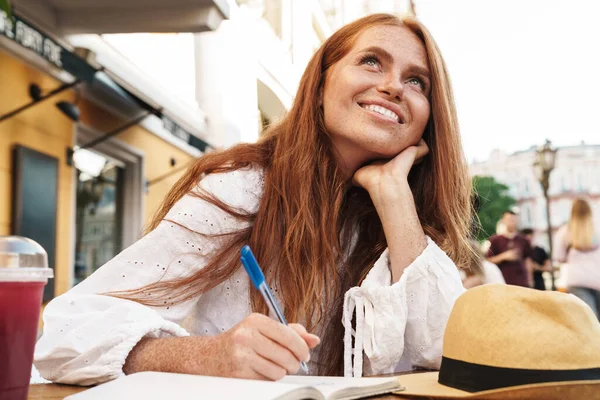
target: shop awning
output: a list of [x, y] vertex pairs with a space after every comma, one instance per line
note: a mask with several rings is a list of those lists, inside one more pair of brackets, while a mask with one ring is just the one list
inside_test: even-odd
[[[15, 13], [14, 23], [10, 23], [4, 12], [0, 10], [0, 49], [4, 43], [18, 53], [26, 52], [43, 65], [45, 64], [59, 75], [64, 72], [68, 75], [59, 77], [66, 84], [59, 88], [59, 92], [81, 82], [85, 83], [84, 93], [104, 104], [111, 105], [111, 111], [127, 120], [136, 120], [142, 110], [149, 113], [141, 125], [191, 154], [196, 155], [210, 147], [206, 137], [206, 116], [200, 108], [182, 101], [164, 89], [156, 85], [151, 79], [140, 74], [139, 70], [113, 48], [105, 43], [99, 35], [72, 35], [67, 46], [63, 40], [58, 40], [22, 18], [20, 14]], [[0, 117], [12, 117], [20, 108], [9, 112]], [[87, 60], [90, 55], [93, 60]], [[77, 48], [75, 52], [70, 49]]]
[[103, 33], [166, 32], [199, 32], [215, 30], [222, 20], [229, 17], [229, 7], [226, 0], [66, 0], [14, 0], [13, 4], [17, 13], [38, 26], [61, 35], [85, 33], [105, 34]]

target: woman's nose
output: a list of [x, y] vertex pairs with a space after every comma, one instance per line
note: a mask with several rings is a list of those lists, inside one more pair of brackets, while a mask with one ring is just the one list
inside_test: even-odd
[[402, 98], [404, 91], [404, 86], [398, 77], [390, 77], [380, 84], [377, 89], [381, 93], [383, 93], [391, 97], [400, 101]]

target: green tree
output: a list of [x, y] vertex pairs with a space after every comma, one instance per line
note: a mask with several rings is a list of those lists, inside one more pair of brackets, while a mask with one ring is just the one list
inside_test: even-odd
[[5, 12], [7, 14], [8, 18], [12, 20], [13, 16], [12, 15], [12, 9], [11, 5], [10, 0], [0, 0], [0, 10]]
[[477, 240], [482, 241], [495, 234], [497, 223], [505, 211], [509, 209], [516, 204], [516, 200], [508, 194], [509, 187], [497, 181], [493, 177], [487, 176], [473, 176], [472, 183], [475, 194], [475, 208], [479, 219], [480, 225], [477, 231]]

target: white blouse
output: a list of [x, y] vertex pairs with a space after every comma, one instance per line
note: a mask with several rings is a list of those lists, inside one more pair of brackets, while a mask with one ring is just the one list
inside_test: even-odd
[[[230, 329], [251, 313], [248, 292], [249, 279], [242, 267], [229, 279], [198, 297], [175, 305], [166, 297], [163, 307], [148, 307], [135, 302], [98, 294], [113, 291], [134, 289], [154, 282], [192, 274], [202, 268], [219, 248], [223, 240], [209, 235], [247, 227], [247, 223], [234, 218], [219, 208], [194, 196], [186, 195], [175, 204], [166, 217], [154, 230], [123, 251], [74, 288], [50, 302], [44, 310], [44, 333], [36, 346], [34, 364], [44, 378], [61, 383], [87, 385], [97, 384], [117, 378], [124, 374], [122, 369], [129, 352], [144, 337], [204, 336], [217, 335]], [[352, 362], [354, 353], [356, 360], [363, 360], [367, 374], [393, 373], [399, 364], [438, 368], [441, 361], [443, 332], [454, 301], [464, 290], [456, 266], [429, 237], [428, 245], [412, 264], [406, 268], [398, 282], [392, 285], [387, 249], [381, 256], [360, 286], [351, 288], [345, 294], [343, 315], [346, 376], [363, 376], [363, 362]], [[250, 212], [256, 212], [262, 194], [264, 182], [262, 170], [249, 168], [226, 173], [211, 174], [201, 179], [199, 186], [231, 206]], [[311, 359], [317, 359], [318, 348], [311, 352]], [[354, 330], [351, 322], [356, 314]], [[352, 335], [356, 339], [352, 348]]]

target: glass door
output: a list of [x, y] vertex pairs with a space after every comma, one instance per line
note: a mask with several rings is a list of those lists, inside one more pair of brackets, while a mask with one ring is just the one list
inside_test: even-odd
[[[80, 158], [79, 162], [75, 162], [77, 169], [75, 258], [74, 285], [79, 283], [112, 258], [122, 250], [123, 197], [125, 168], [118, 163], [102, 155], [85, 150], [89, 153]], [[93, 172], [86, 167], [95, 164], [96, 168]], [[82, 161], [86, 157], [90, 160]]]

